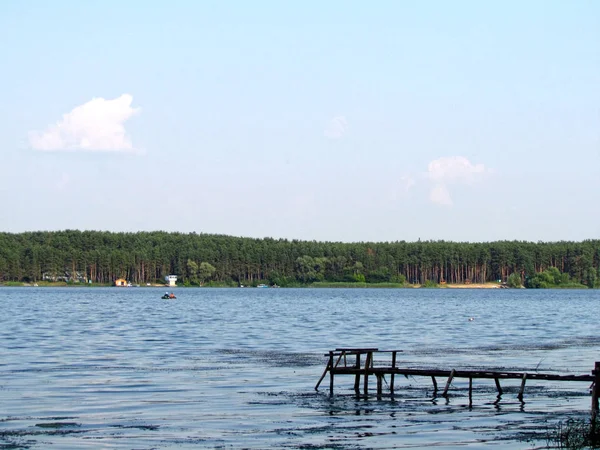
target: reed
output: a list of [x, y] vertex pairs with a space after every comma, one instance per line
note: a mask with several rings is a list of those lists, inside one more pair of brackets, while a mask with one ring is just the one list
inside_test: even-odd
[[567, 449], [571, 450], [588, 449], [596, 449], [600, 448], [600, 427], [589, 419], [570, 419], [558, 423], [555, 429], [549, 431], [549, 434], [547, 439], [548, 447]]

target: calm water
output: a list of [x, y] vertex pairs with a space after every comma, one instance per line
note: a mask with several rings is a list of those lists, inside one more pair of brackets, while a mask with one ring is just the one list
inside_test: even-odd
[[354, 346], [404, 349], [398, 365], [410, 367], [468, 368], [485, 367], [588, 374], [600, 356], [600, 331], [598, 327], [600, 291], [443, 290], [176, 289], [178, 300], [160, 300], [162, 290], [146, 288], [0, 288], [0, 448], [65, 449], [102, 448], [118, 449], [223, 448], [395, 448], [437, 446], [444, 448], [530, 448], [543, 445], [550, 426], [569, 417], [588, 417], [591, 402], [587, 383], [528, 382], [523, 404], [516, 399], [519, 381], [503, 381], [504, 395], [497, 402], [494, 382], [475, 380], [473, 402], [470, 408], [464, 381], [453, 382], [450, 399], [432, 397], [431, 379], [397, 377], [395, 398], [355, 397], [352, 378], [336, 380], [335, 395], [330, 398], [326, 379], [318, 393], [313, 389], [325, 366], [324, 353], [333, 348]]

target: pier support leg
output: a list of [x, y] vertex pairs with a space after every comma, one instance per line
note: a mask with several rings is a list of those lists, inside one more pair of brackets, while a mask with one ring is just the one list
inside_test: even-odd
[[[390, 392], [392, 396], [394, 393], [394, 386], [395, 376], [393, 372], [392, 373], [390, 377]], [[392, 369], [395, 369], [396, 367], [396, 352], [395, 350], [392, 354]]]
[[383, 376], [380, 374], [376, 374], [377, 382], [377, 398], [380, 399], [381, 399], [382, 394]]
[[447, 393], [451, 383], [454, 377], [456, 371], [453, 368], [448, 379], [446, 383], [444, 391], [442, 395], [445, 397], [447, 397]]
[[498, 397], [502, 396], [503, 392], [498, 378], [494, 378], [495, 382], [498, 392]]
[[[357, 372], [355, 376], [354, 389], [357, 394], [359, 392], [360, 382], [360, 373]], [[360, 362], [361, 358], [359, 353], [357, 353], [356, 358], [356, 369], [360, 371]]]
[[594, 376], [594, 382], [592, 392], [592, 398], [591, 419], [592, 431], [595, 431], [595, 428], [599, 410], [600, 383], [600, 362], [595, 362], [595, 367], [592, 373]]
[[517, 397], [521, 402], [523, 399], [524, 391], [527, 375], [527, 373], [524, 373], [522, 379], [521, 386]]
[[333, 361], [333, 352], [330, 352], [329, 364], [330, 378], [330, 395], [333, 395], [334, 380]]
[[368, 395], [368, 373], [370, 366], [372, 363], [373, 354], [372, 352], [368, 352], [366, 356], [365, 364], [364, 377], [364, 395]]
[[437, 381], [435, 377], [436, 376], [431, 376], [433, 384], [434, 390], [434, 397], [437, 393], [438, 389]]
[[468, 391], [469, 399], [469, 405], [472, 405], [472, 379], [470, 376], [469, 381], [469, 387]]
[[327, 365], [321, 377], [317, 383], [314, 390], [318, 390], [319, 387], [321, 383], [325, 377], [328, 371], [333, 367], [333, 353], [331, 350], [329, 353], [329, 360]]

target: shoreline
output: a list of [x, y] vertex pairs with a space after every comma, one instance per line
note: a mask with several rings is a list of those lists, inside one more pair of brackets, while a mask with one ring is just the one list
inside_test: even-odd
[[[310, 288], [317, 289], [332, 288], [363, 289], [367, 288], [402, 289], [504, 289], [508, 287], [497, 283], [444, 284], [429, 287], [424, 285], [416, 284], [368, 283], [335, 283], [331, 282], [323, 285], [313, 284], [294, 286], [290, 286], [287, 288]], [[50, 288], [62, 287], [71, 288], [104, 288], [111, 287], [124, 289], [125, 288], [151, 288], [174, 289], [179, 288], [183, 289], [196, 288], [241, 288], [237, 286], [185, 286], [181, 285], [173, 286], [169, 286], [158, 284], [126, 286], [117, 286], [110, 284], [90, 284], [80, 283], [68, 284], [64, 282], [49, 283], [47, 282], [34, 283], [18, 282], [9, 282], [8, 284], [0, 283], [0, 287], [27, 287]], [[253, 286], [244, 286], [243, 289], [253, 289]]]

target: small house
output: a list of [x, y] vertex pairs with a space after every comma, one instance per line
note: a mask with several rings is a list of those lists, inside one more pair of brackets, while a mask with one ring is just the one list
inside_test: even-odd
[[128, 283], [127, 282], [125, 279], [121, 278], [120, 278], [115, 281], [115, 286], [126, 287]]
[[177, 279], [177, 275], [167, 275], [165, 278], [166, 285], [170, 287], [175, 287], [176, 285]]

